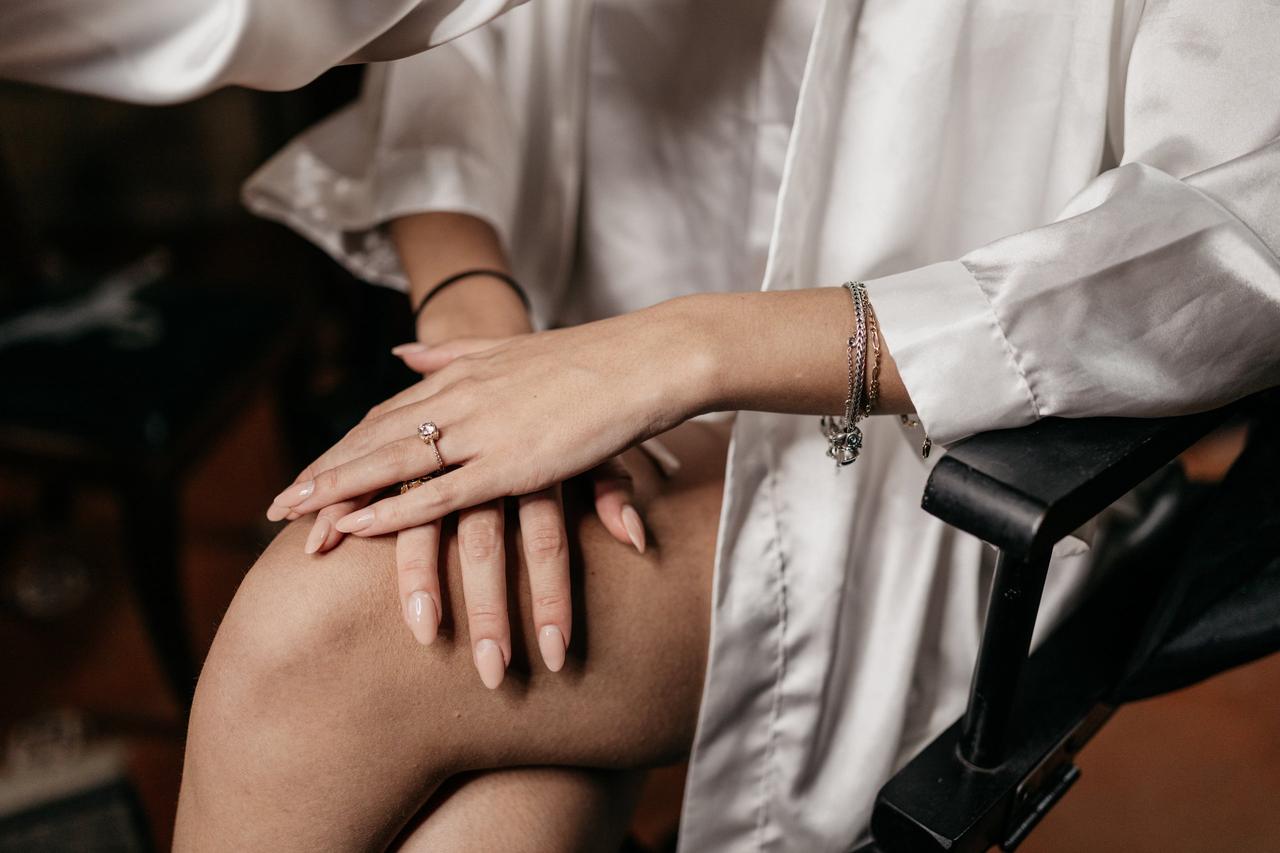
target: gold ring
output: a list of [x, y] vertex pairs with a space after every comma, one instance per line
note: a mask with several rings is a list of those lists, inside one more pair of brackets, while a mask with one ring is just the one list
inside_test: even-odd
[[432, 478], [432, 474], [426, 477], [416, 478], [402, 483], [399, 490], [399, 494], [403, 495], [412, 489], [422, 485]]
[[428, 421], [421, 424], [418, 428], [418, 434], [425, 444], [429, 445], [435, 457], [438, 466], [437, 470], [441, 470], [446, 466], [440, 453], [436, 443], [441, 435], [441, 431], [434, 422]]

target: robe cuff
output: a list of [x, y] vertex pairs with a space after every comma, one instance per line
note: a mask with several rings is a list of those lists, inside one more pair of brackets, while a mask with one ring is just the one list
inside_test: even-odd
[[947, 261], [864, 282], [885, 342], [915, 407], [917, 416], [935, 444], [946, 446], [975, 433], [1030, 424], [1039, 418], [1034, 397], [988, 298], [975, 278], [960, 261]]

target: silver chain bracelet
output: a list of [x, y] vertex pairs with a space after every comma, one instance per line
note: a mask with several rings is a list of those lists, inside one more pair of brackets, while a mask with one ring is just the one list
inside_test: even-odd
[[863, 434], [856, 424], [863, 414], [864, 406], [862, 398], [867, 355], [868, 335], [867, 319], [868, 308], [865, 284], [861, 282], [847, 282], [843, 285], [850, 295], [855, 309], [855, 324], [854, 333], [847, 341], [846, 359], [848, 370], [848, 390], [842, 417], [824, 416], [820, 419], [820, 426], [823, 434], [828, 440], [827, 456], [835, 461], [838, 469], [853, 463], [857, 459], [863, 443]]

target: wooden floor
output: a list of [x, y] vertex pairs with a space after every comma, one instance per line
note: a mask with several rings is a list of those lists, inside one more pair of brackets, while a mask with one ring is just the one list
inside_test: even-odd
[[[1183, 691], [1122, 709], [1084, 753], [1082, 779], [1023, 847], [1025, 853], [1168, 853], [1277, 853], [1280, 849], [1280, 655]], [[131, 769], [161, 850], [168, 847], [181, 761], [181, 737], [176, 709], [166, 694], [122, 576], [114, 510], [106, 496], [84, 495], [75, 545], [94, 558], [99, 582], [88, 604], [52, 623], [34, 624], [5, 609], [0, 616], [0, 726], [58, 706], [85, 711], [101, 730], [128, 742]], [[245, 569], [271, 533], [258, 514], [288, 476], [278, 464], [270, 407], [263, 403], [250, 410], [234, 433], [220, 443], [189, 483], [183, 502], [187, 528], [184, 577], [189, 592], [193, 638], [201, 651], [210, 643], [218, 620]], [[668, 771], [655, 775], [636, 823], [636, 836], [651, 843], [670, 831], [679, 801], [680, 772]], [[34, 513], [23, 501], [24, 483], [0, 479], [0, 516]]]

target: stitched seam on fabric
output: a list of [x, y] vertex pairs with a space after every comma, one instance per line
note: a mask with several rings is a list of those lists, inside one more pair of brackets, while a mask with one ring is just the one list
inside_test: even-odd
[[777, 502], [777, 461], [771, 453], [768, 483], [769, 508], [774, 524], [773, 546], [778, 580], [778, 606], [779, 634], [774, 688], [770, 711], [767, 742], [759, 784], [759, 802], [756, 825], [756, 849], [764, 849], [765, 841], [763, 835], [768, 823], [768, 813], [770, 786], [778, 736], [778, 724], [782, 701], [782, 688], [787, 661], [786, 652], [787, 607], [786, 566], [781, 545], [782, 537], [781, 515]]
[[1034, 415], [1036, 419], [1041, 419], [1041, 408], [1031, 384], [1022, 365], [1019, 360], [1017, 352], [1008, 339], [1000, 320], [999, 315], [992, 299], [983, 285], [981, 277], [961, 261], [961, 263], [970, 274], [983, 297], [991, 313], [993, 325], [998, 335], [1008, 360], [1019, 377], [1025, 390]]

